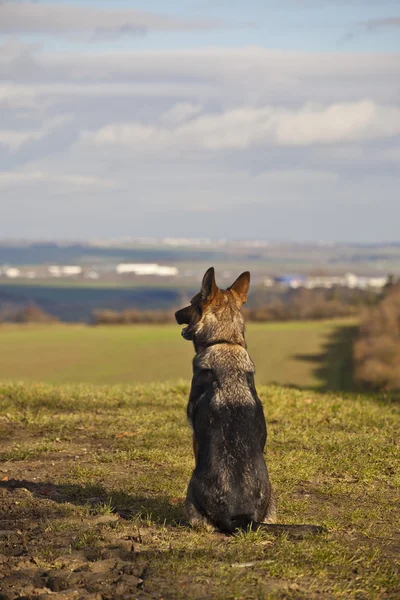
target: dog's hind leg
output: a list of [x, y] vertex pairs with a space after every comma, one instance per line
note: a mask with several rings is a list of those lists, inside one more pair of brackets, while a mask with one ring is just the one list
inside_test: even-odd
[[190, 481], [185, 502], [185, 515], [187, 520], [193, 528], [204, 529], [211, 532], [215, 530], [215, 527], [211, 523], [205, 516], [201, 514], [196, 505], [193, 495], [193, 488], [192, 481]]
[[277, 503], [275, 494], [272, 488], [271, 489], [270, 497], [269, 501], [266, 514], [263, 520], [263, 523], [269, 524], [273, 524], [277, 522]]

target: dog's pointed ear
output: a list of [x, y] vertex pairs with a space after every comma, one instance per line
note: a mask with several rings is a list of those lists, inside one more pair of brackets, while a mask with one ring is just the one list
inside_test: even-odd
[[247, 271], [242, 273], [228, 289], [234, 292], [239, 299], [241, 304], [245, 303], [247, 299], [247, 296], [250, 284], [250, 272]]
[[202, 280], [201, 295], [203, 302], [209, 298], [214, 296], [218, 288], [215, 279], [215, 274], [214, 267], [210, 267], [206, 272]]

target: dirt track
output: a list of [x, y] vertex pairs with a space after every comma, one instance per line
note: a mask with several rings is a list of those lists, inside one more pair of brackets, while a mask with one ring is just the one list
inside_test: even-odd
[[[48, 598], [50, 593], [52, 598], [107, 598], [149, 597], [139, 593], [148, 563], [139, 550], [138, 537], [132, 535], [132, 526], [117, 515], [106, 515], [72, 518], [73, 508], [58, 503], [62, 498], [51, 499], [45, 496], [57, 495], [56, 491], [44, 487], [33, 492], [16, 481], [10, 481], [0, 491], [1, 502], [0, 531], [0, 599], [13, 600], [17, 598]], [[47, 544], [52, 553], [57, 550], [57, 569], [47, 570], [41, 564], [38, 554], [42, 555]]]

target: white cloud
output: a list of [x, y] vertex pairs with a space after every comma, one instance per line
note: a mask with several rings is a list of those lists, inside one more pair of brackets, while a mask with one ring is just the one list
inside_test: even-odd
[[387, 106], [379, 106], [371, 101], [362, 101], [355, 103], [337, 103], [322, 109], [314, 106], [307, 106], [300, 111], [289, 113], [285, 111], [280, 115], [276, 130], [276, 138], [278, 143], [285, 145], [305, 145], [344, 142], [394, 136], [400, 134], [400, 108]]
[[0, 107], [9, 108], [27, 108], [25, 107], [34, 108], [35, 106], [35, 101], [37, 96], [34, 89], [30, 86], [22, 85], [16, 85], [10, 82], [6, 82], [4, 83], [0, 83]]
[[[35, 76], [40, 75], [41, 67], [35, 55], [40, 51], [40, 44], [34, 43], [24, 43], [14, 38], [6, 38], [5, 42], [0, 47], [0, 78], [13, 80], [15, 78], [26, 77], [30, 79]], [[0, 23], [1, 21], [1, 13], [2, 9], [0, 4]]]
[[47, 136], [54, 132], [68, 122], [71, 117], [66, 115], [50, 119], [44, 122], [40, 130], [0, 130], [0, 145], [4, 145], [14, 152], [18, 150], [23, 146], [29, 143], [42, 140]]
[[202, 106], [198, 104], [194, 104], [186, 102], [181, 102], [176, 104], [162, 115], [161, 120], [165, 125], [177, 125], [186, 121], [202, 112]]
[[153, 81], [132, 83], [124, 82], [115, 82], [111, 83], [101, 82], [82, 83], [74, 82], [36, 83], [30, 85], [7, 82], [0, 84], [0, 103], [17, 108], [19, 104], [34, 108], [40, 105], [50, 106], [61, 100], [87, 98], [98, 100], [105, 98], [168, 98], [176, 99], [177, 96], [183, 98], [195, 95], [207, 97], [216, 95], [215, 89], [208, 85], [198, 82], [188, 83], [184, 81], [177, 83]]
[[0, 144], [8, 147], [13, 151], [17, 150], [22, 146], [30, 142], [34, 141], [38, 141], [44, 137], [44, 132], [38, 131], [14, 131], [0, 130]]
[[69, 174], [53, 173], [36, 170], [37, 171], [18, 171], [0, 172], [0, 186], [5, 187], [17, 185], [30, 185], [39, 183], [64, 185], [82, 188], [89, 188], [94, 187], [114, 189], [118, 185], [113, 181], [105, 178], [76, 174]]
[[257, 106], [274, 103], [299, 104], [310, 101], [325, 103], [356, 101], [366, 97], [381, 103], [392, 103], [398, 91], [398, 83], [400, 76], [400, 55], [315, 53], [273, 51], [257, 47], [235, 49], [214, 48], [168, 50], [146, 50], [91, 53], [42, 53], [37, 46], [22, 44], [9, 39], [0, 49], [0, 78], [16, 85], [30, 86], [36, 95], [53, 101], [61, 96], [104, 97], [173, 98], [174, 103], [206, 104], [209, 98], [226, 108], [247, 104]]
[[221, 23], [214, 21], [201, 19], [193, 20], [186, 20], [164, 15], [159, 15], [131, 9], [112, 9], [95, 7], [48, 3], [11, 3], [0, 4], [0, 33], [30, 33], [51, 34], [81, 32], [128, 34], [144, 33], [148, 30], [169, 30], [174, 31], [206, 30], [220, 27]]
[[131, 123], [121, 123], [108, 125], [93, 133], [86, 134], [83, 139], [96, 145], [125, 146], [139, 154], [148, 154], [174, 150], [195, 149], [207, 151], [244, 150], [256, 145], [262, 144], [282, 146], [303, 146], [352, 142], [358, 140], [373, 139], [400, 134], [400, 108], [392, 107], [381, 107], [370, 101], [364, 101], [356, 103], [344, 103], [327, 106], [307, 105], [299, 109], [290, 109], [277, 107], [251, 108], [241, 108], [221, 113], [204, 114], [187, 122], [179, 123], [168, 128]]

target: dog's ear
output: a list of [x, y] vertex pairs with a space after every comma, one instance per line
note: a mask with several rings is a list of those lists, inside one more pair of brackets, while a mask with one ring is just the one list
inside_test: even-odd
[[234, 292], [239, 299], [240, 300], [240, 304], [244, 304], [247, 300], [247, 296], [250, 284], [250, 273], [247, 271], [242, 273], [228, 289]]
[[216, 284], [214, 267], [210, 267], [206, 272], [202, 280], [201, 295], [202, 300], [205, 301], [210, 298], [214, 296], [218, 288]]

